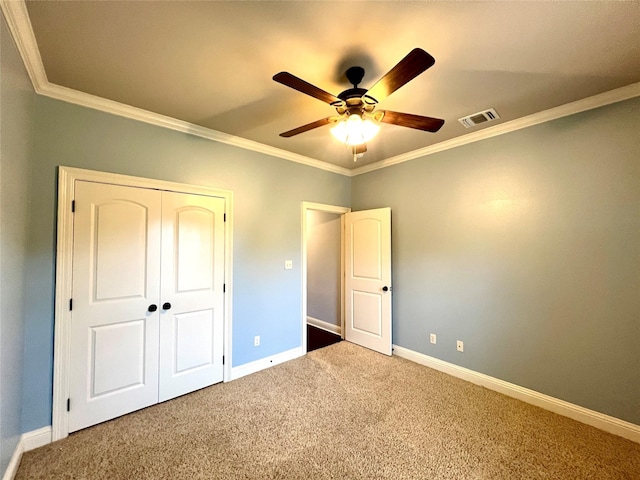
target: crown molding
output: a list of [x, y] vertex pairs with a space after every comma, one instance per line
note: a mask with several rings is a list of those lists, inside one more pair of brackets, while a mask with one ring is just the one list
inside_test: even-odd
[[389, 158], [373, 164], [360, 167], [350, 171], [350, 176], [355, 176], [395, 165], [457, 147], [508, 133], [582, 112], [640, 96], [640, 82], [638, 82], [606, 92], [572, 102], [510, 121], [432, 145], [427, 147]]
[[8, 25], [36, 93], [48, 97], [66, 102], [177, 131], [225, 144], [302, 164], [346, 176], [350, 176], [350, 170], [302, 155], [246, 139], [177, 119], [58, 85], [50, 83], [47, 78], [24, 0], [0, 0], [0, 6], [7, 20]]
[[592, 109], [640, 96], [640, 82], [589, 97], [493, 126], [416, 150], [392, 157], [355, 169], [348, 169], [312, 158], [201, 126], [65, 87], [53, 84], [48, 81], [24, 0], [0, 0], [0, 5], [36, 93], [66, 102], [196, 136], [210, 140], [294, 162], [345, 176], [352, 177], [409, 161], [436, 153], [532, 126]]
[[0, 0], [0, 8], [4, 15], [11, 33], [36, 93], [41, 93], [43, 85], [49, 84], [28, 14], [25, 2], [22, 0]]
[[39, 94], [66, 102], [71, 103], [142, 122], [196, 136], [217, 142], [291, 161], [346, 176], [351, 173], [348, 169], [330, 164], [305, 156], [243, 138], [149, 111], [58, 85], [48, 83]]

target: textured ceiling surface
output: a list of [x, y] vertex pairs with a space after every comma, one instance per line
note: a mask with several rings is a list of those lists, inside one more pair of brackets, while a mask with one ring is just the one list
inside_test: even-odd
[[[456, 119], [492, 107], [505, 122], [640, 81], [640, 2], [437, 2], [195, 1], [79, 1], [29, 1], [26, 6], [49, 82], [347, 168], [363, 166], [470, 133]], [[356, 64], [367, 71], [360, 87], [369, 88], [413, 48], [421, 47], [437, 59], [435, 65], [384, 100], [378, 108], [441, 118], [447, 122], [437, 134], [384, 124], [363, 158], [355, 164], [346, 147], [332, 139], [328, 125], [290, 138], [280, 138], [280, 133], [335, 113], [331, 106], [272, 81], [272, 76], [281, 71], [289, 72], [335, 95], [350, 87], [343, 72]]]

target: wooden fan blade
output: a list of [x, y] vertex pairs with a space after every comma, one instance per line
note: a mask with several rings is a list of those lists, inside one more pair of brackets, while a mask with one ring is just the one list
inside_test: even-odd
[[301, 79], [287, 72], [281, 72], [273, 76], [273, 80], [300, 92], [308, 95], [327, 103], [331, 104], [337, 102], [342, 104], [342, 100], [335, 96]]
[[410, 114], [390, 111], [386, 110], [380, 121], [385, 123], [397, 125], [435, 133], [442, 127], [445, 121], [441, 119]]
[[301, 133], [323, 126], [328, 124], [332, 122], [332, 117], [326, 117], [326, 118], [301, 126], [286, 132], [280, 134], [281, 138], [282, 137], [288, 138]]
[[429, 68], [435, 63], [435, 59], [425, 51], [419, 48], [415, 48], [373, 86], [364, 96], [371, 97], [379, 102], [416, 77]]

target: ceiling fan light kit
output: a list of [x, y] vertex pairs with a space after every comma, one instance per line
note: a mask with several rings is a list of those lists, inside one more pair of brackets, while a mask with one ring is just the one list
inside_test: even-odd
[[376, 104], [435, 64], [435, 59], [421, 48], [415, 48], [384, 76], [368, 90], [357, 87], [364, 76], [364, 68], [355, 66], [348, 69], [346, 75], [353, 88], [348, 89], [335, 96], [287, 72], [281, 72], [273, 76], [273, 80], [329, 104], [336, 109], [338, 117], [328, 117], [279, 134], [283, 137], [289, 137], [332, 123], [336, 123], [330, 130], [334, 137], [352, 148], [354, 161], [366, 151], [366, 142], [374, 138], [380, 128], [380, 122], [432, 132], [436, 132], [444, 125], [444, 120], [435, 118], [397, 112], [379, 110], [374, 112]]
[[368, 142], [374, 138], [380, 130], [379, 121], [375, 119], [375, 116], [368, 114], [359, 114], [356, 113], [347, 115], [338, 120], [330, 130], [333, 136], [339, 141], [347, 145], [352, 146], [360, 145]]

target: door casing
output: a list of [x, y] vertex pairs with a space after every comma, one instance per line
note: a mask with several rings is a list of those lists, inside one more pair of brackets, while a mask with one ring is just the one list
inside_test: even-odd
[[224, 198], [226, 207], [224, 270], [226, 290], [224, 301], [224, 381], [231, 379], [232, 351], [232, 303], [233, 283], [232, 279], [233, 239], [233, 195], [231, 191], [207, 187], [88, 170], [61, 166], [58, 170], [58, 197], [55, 308], [52, 437], [54, 441], [67, 437], [69, 433], [67, 402], [69, 394], [70, 334], [69, 323], [71, 318], [69, 304], [72, 294], [73, 222], [72, 202], [74, 198], [75, 182], [79, 180], [93, 182], [195, 194]]
[[[345, 217], [351, 213], [351, 208], [308, 202], [302, 202], [302, 259], [301, 263], [302, 267], [302, 301], [301, 334], [302, 338], [301, 342], [303, 354], [307, 352], [307, 331], [306, 327], [307, 321], [307, 275], [308, 271], [307, 258], [307, 245], [308, 241], [307, 220], [307, 212], [311, 210], [329, 213], [339, 214], [341, 217], [341, 245], [340, 260], [341, 264], [340, 281], [341, 282], [340, 289], [341, 294], [340, 305], [340, 314], [341, 334], [342, 338], [347, 338], [347, 331], [345, 323], [346, 319], [346, 300], [345, 302], [346, 288], [345, 276], [346, 272], [345, 265], [346, 254], [345, 250], [346, 246], [346, 234], [345, 230], [346, 226]], [[392, 354], [391, 338], [389, 336], [389, 343], [390, 351], [369, 347], [388, 355]], [[391, 285], [390, 271], [387, 280], [388, 285]], [[390, 290], [387, 294], [391, 295]]]

